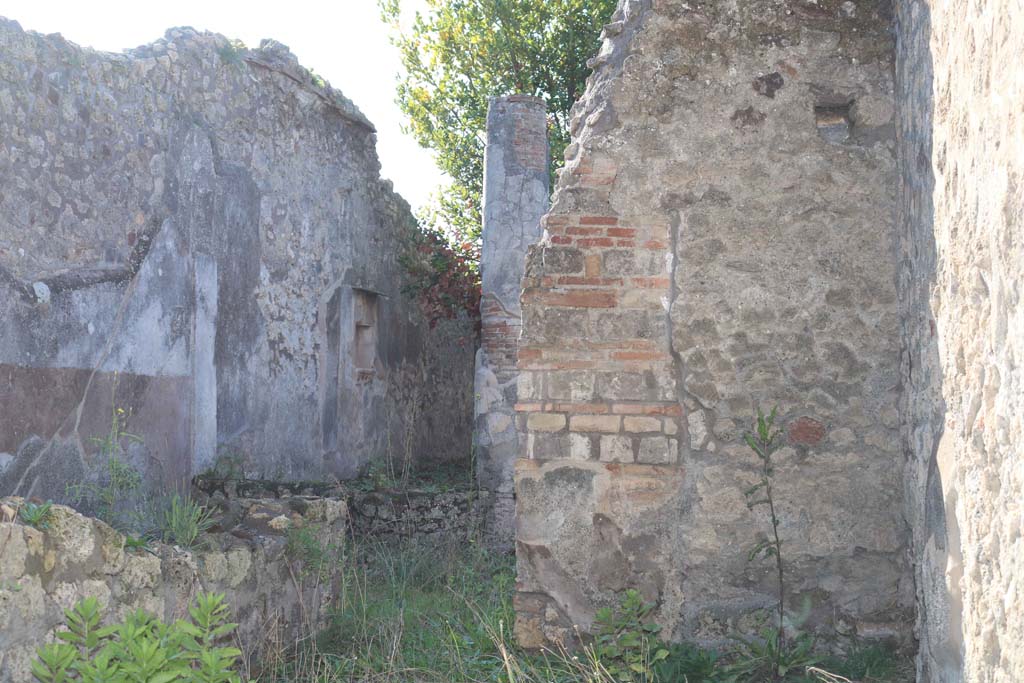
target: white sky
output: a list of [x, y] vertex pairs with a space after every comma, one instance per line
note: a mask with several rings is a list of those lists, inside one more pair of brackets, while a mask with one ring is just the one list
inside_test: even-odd
[[[255, 48], [263, 38], [272, 38], [288, 46], [304, 66], [311, 68], [350, 98], [377, 127], [382, 173], [415, 208], [420, 207], [443, 180], [431, 154], [399, 129], [405, 119], [394, 102], [396, 75], [401, 69], [397, 50], [389, 43], [389, 28], [381, 22], [376, 0], [275, 0], [271, 2], [261, 0], [93, 0], [0, 0], [0, 16], [18, 21], [24, 29], [47, 33], [59, 33], [76, 44], [116, 52], [160, 39], [168, 27], [183, 26], [220, 33]], [[425, 7], [424, 0], [403, 0], [403, 10]]]

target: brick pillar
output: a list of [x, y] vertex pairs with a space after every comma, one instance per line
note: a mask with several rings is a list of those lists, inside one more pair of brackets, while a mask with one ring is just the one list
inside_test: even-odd
[[511, 549], [514, 523], [513, 480], [514, 462], [520, 450], [514, 410], [517, 391], [516, 353], [521, 323], [520, 295], [527, 248], [541, 238], [540, 220], [549, 207], [549, 159], [546, 112], [543, 101], [538, 98], [516, 95], [492, 100], [488, 111], [483, 204], [483, 234], [481, 260], [482, 288], [481, 312], [482, 324], [482, 347], [478, 353], [475, 383], [476, 409], [474, 446], [476, 450], [478, 480], [482, 488], [495, 494], [493, 513], [487, 523], [487, 533], [492, 546]]

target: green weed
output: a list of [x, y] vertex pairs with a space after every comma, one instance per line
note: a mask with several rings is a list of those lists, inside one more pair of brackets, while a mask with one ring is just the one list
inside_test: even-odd
[[25, 502], [19, 509], [19, 516], [22, 522], [37, 529], [46, 531], [49, 528], [52, 511], [52, 503], [48, 501], [44, 503]]
[[653, 603], [646, 603], [638, 590], [630, 589], [624, 592], [618, 609], [602, 608], [597, 611], [595, 619], [595, 642], [593, 650], [597, 659], [617, 681], [646, 683], [655, 679], [654, 666], [668, 657], [669, 653], [658, 638], [661, 627], [647, 619], [656, 607]]
[[213, 512], [200, 505], [187, 496], [182, 497], [175, 493], [163, 514], [161, 529], [164, 542], [176, 544], [185, 549], [199, 548], [202, 543], [201, 536], [213, 526], [215, 520]]

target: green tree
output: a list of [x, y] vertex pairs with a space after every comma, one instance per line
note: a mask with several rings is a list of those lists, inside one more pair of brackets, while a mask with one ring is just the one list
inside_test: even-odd
[[610, 20], [618, 0], [426, 0], [426, 12], [417, 12], [408, 30], [401, 30], [401, 0], [379, 0], [384, 20], [393, 27], [393, 41], [399, 49], [405, 72], [398, 82], [398, 103], [409, 119], [408, 129], [420, 144], [435, 151], [439, 166], [453, 180], [421, 218], [427, 227], [460, 237], [477, 238], [481, 228], [481, 204], [486, 117], [489, 97], [516, 94], [538, 95], [547, 103], [553, 173], [563, 164], [563, 152], [568, 142], [569, 110], [583, 91], [590, 71], [585, 62], [598, 51], [601, 27]]

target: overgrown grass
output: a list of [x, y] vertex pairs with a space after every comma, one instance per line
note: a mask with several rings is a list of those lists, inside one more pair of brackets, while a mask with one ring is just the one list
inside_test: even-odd
[[[527, 653], [515, 646], [511, 631], [514, 615], [511, 599], [515, 584], [514, 561], [508, 557], [495, 555], [461, 538], [423, 542], [373, 542], [348, 548], [340, 559], [343, 570], [329, 627], [316, 637], [310, 636], [259, 677], [261, 683], [292, 681], [324, 683], [360, 682], [371, 683], [620, 683], [623, 674], [613, 675], [588, 647], [574, 654], [553, 652]], [[737, 652], [712, 652], [691, 645], [670, 646], [668, 657], [632, 679], [640, 683], [759, 683], [767, 679], [736, 677]], [[886, 647], [876, 646], [853, 647], [848, 656], [827, 658], [818, 663], [822, 670], [865, 683], [900, 683], [913, 680], [912, 665]], [[815, 677], [801, 669], [785, 679], [790, 682], [844, 681]]]

